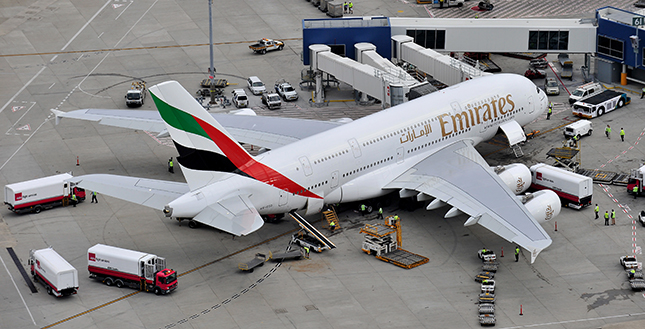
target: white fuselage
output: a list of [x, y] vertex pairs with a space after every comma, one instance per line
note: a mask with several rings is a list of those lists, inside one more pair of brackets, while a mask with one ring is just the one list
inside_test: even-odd
[[[284, 213], [295, 209], [312, 208], [317, 211], [323, 204], [358, 201], [375, 197], [388, 193], [382, 188], [387, 184], [430, 154], [458, 140], [470, 140], [474, 144], [493, 138], [502, 123], [515, 121], [522, 126], [532, 121], [547, 109], [548, 103], [547, 96], [529, 80], [519, 75], [500, 74], [470, 80], [354, 121], [257, 156], [255, 160], [262, 163], [298, 184], [303, 189], [292, 191], [286, 191], [251, 178], [237, 175], [199, 189], [207, 196], [199, 205], [192, 205], [196, 215], [205, 206], [222, 198], [234, 191], [246, 194], [260, 214]], [[182, 204], [183, 197], [172, 202], [170, 206]], [[305, 191], [313, 193], [318, 197], [302, 196]]]

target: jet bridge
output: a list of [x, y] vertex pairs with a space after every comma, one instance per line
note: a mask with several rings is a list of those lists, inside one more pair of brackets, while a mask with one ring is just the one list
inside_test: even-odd
[[324, 92], [322, 80], [322, 71], [332, 75], [337, 79], [350, 85], [356, 90], [375, 98], [386, 104], [393, 106], [405, 102], [405, 92], [403, 87], [412, 83], [407, 76], [398, 76], [397, 72], [390, 73], [366, 64], [359, 63], [349, 58], [340, 56], [331, 52], [330, 46], [319, 44], [309, 45], [310, 53], [311, 68], [315, 76], [315, 103], [324, 103]]
[[449, 86], [451, 86], [467, 80], [482, 76], [492, 74], [483, 71], [482, 69], [470, 65], [451, 57], [423, 47], [415, 43], [412, 37], [405, 35], [396, 35], [391, 38], [393, 43], [392, 54], [392, 61], [396, 63], [401, 62], [406, 62], [415, 66], [420, 70], [430, 75]]

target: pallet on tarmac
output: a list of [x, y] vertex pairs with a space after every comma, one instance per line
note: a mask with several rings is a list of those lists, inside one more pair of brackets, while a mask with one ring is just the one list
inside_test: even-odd
[[429, 260], [428, 258], [400, 248], [394, 251], [387, 253], [375, 257], [379, 259], [393, 264], [401, 267], [409, 269], [419, 266], [428, 262]]
[[484, 262], [482, 266], [482, 271], [495, 272], [498, 270], [499, 264], [498, 262]]
[[488, 293], [483, 293], [479, 294], [479, 299], [478, 299], [480, 304], [489, 304], [487, 303], [494, 304], [496, 299], [496, 298], [494, 293], [490, 293], [486, 292]]

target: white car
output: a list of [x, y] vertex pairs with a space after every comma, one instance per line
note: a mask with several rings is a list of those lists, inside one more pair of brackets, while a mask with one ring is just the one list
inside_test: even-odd
[[234, 89], [232, 93], [233, 94], [232, 101], [234, 105], [238, 108], [248, 107], [248, 98], [244, 90], [242, 89]]
[[644, 228], [645, 226], [645, 211], [642, 211], [639, 213], [638, 220]]
[[277, 93], [286, 101], [296, 100], [298, 99], [298, 95], [296, 91], [291, 85], [291, 84], [283, 80], [276, 82], [276, 83], [274, 87]]
[[267, 105], [268, 108], [272, 110], [273, 109], [280, 108], [281, 106], [281, 100], [279, 95], [275, 93], [264, 93], [262, 96], [262, 103], [266, 105]]
[[255, 95], [261, 95], [266, 92], [266, 88], [263, 82], [256, 76], [252, 76], [247, 79], [247, 84], [250, 91]]

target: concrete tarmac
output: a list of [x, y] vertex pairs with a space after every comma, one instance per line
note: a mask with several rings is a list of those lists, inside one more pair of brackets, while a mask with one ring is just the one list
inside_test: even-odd
[[[543, 225], [554, 241], [531, 265], [522, 253], [519, 263], [512, 260], [514, 246], [479, 226], [464, 228], [465, 216], [443, 219], [444, 210], [404, 210], [395, 197], [385, 204], [385, 215], [398, 214], [403, 222], [403, 248], [431, 259], [427, 264], [407, 271], [362, 253], [360, 227], [375, 222], [374, 215], [361, 216], [349, 205], [340, 209], [341, 229], [328, 234], [338, 249], [312, 254], [309, 260], [287, 261], [281, 264], [269, 262], [250, 273], [239, 271], [238, 264], [252, 259], [256, 253], [285, 250], [298, 224], [287, 218], [240, 239], [207, 227], [193, 229], [165, 217], [162, 212], [101, 195], [97, 205], [87, 201], [76, 207], [59, 207], [36, 214], [17, 215], [7, 210], [0, 211], [0, 328], [465, 328], [479, 328], [477, 317], [478, 284], [473, 279], [481, 264], [475, 253], [484, 246], [503, 256], [497, 276], [497, 328], [641, 328], [645, 319], [645, 295], [629, 290], [625, 274], [618, 262], [619, 256], [633, 253], [644, 228], [633, 225], [633, 219], [645, 206], [643, 198], [633, 199], [622, 187], [594, 185], [594, 201], [603, 211], [616, 209], [617, 225], [607, 227], [594, 218], [592, 208], [577, 210], [565, 208], [555, 222]], [[181, 172], [167, 173], [166, 161], [177, 154], [170, 141], [146, 133], [68, 119], [55, 126], [49, 108], [67, 111], [85, 108], [125, 108], [123, 96], [134, 79], [144, 79], [149, 86], [172, 78], [193, 92], [208, 74], [208, 9], [205, 1], [112, 0], [101, 2], [41, 0], [14, 0], [0, 6], [0, 129], [5, 135], [0, 140], [0, 185], [66, 172], [76, 174], [105, 173], [184, 182]], [[257, 74], [270, 88], [281, 77], [296, 84], [300, 81], [301, 19], [327, 17], [305, 0], [225, 1], [213, 3], [216, 76], [235, 84], [225, 91], [244, 86], [246, 77]], [[108, 286], [87, 277], [86, 250], [97, 242], [161, 255], [180, 275], [178, 289], [167, 297]], [[594, 135], [582, 138], [581, 167], [626, 172], [645, 161], [645, 147], [640, 142], [645, 130], [645, 101], [632, 94], [632, 104], [594, 120]], [[48, 295], [38, 282], [39, 293], [31, 293], [5, 248], [13, 247], [26, 269], [29, 250], [51, 246], [79, 270], [80, 289], [78, 295], [58, 299]], [[526, 156], [517, 159], [495, 140], [477, 146], [490, 164], [547, 162], [546, 151], [562, 144], [562, 126], [573, 121], [565, 89], [551, 100], [557, 104], [550, 121], [544, 115], [526, 128], [542, 131], [522, 147]], [[258, 96], [250, 96], [252, 108], [260, 115], [276, 115], [324, 120], [343, 117], [358, 118], [381, 109], [378, 105], [362, 107], [352, 102], [336, 102], [322, 109], [309, 106], [310, 91], [299, 89], [300, 99], [272, 112], [264, 108]], [[371, 15], [429, 17], [427, 8], [400, 0], [355, 1], [354, 16]], [[255, 55], [246, 46], [262, 37], [287, 40], [284, 51]], [[499, 1], [494, 3], [507, 18], [515, 12], [502, 8], [517, 8], [516, 17], [535, 16], [541, 5], [521, 7], [531, 1]], [[493, 55], [504, 72], [524, 73], [528, 61]], [[586, 15], [605, 4], [599, 1], [578, 1], [579, 6], [562, 13]], [[327, 92], [330, 99], [351, 99], [352, 88], [344, 84]], [[577, 68], [572, 81], [563, 81], [569, 90], [581, 83], [581, 57], [573, 57]], [[602, 132], [607, 123], [614, 129], [610, 140]], [[624, 143], [617, 134], [621, 126], [628, 132]], [[142, 109], [155, 109], [150, 98]], [[551, 10], [542, 16], [559, 14]]]

